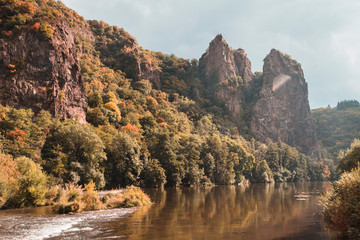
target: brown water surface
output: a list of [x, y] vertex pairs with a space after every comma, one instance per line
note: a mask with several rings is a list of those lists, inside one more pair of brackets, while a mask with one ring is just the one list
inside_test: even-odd
[[[7, 226], [12, 226], [16, 223], [23, 224], [13, 229], [0, 229], [0, 236], [7, 233], [7, 239], [129, 239], [133, 240], [154, 239], [217, 239], [262, 239], [336, 239], [321, 226], [320, 207], [318, 203], [320, 193], [332, 185], [329, 183], [282, 183], [278, 184], [253, 184], [246, 188], [239, 186], [218, 186], [210, 188], [186, 188], [144, 189], [154, 202], [154, 206], [137, 209], [125, 210], [120, 209], [90, 212], [81, 214], [56, 216], [49, 214], [47, 210], [35, 210], [40, 213], [10, 211], [6, 214], [0, 212], [0, 224], [7, 219]], [[40, 235], [35, 238], [26, 231], [26, 227], [30, 231], [35, 224], [46, 233], [46, 228], [52, 229], [51, 233]], [[43, 226], [41, 221], [48, 225]]]

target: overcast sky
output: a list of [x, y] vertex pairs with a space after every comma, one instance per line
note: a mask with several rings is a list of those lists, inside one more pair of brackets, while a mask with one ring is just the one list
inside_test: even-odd
[[309, 99], [311, 108], [326, 107], [329, 103], [333, 108], [339, 100], [352, 99], [360, 100], [360, 1], [356, 0], [212, 0], [62, 0], [66, 5], [75, 10], [87, 19], [103, 20], [108, 23], [123, 28], [136, 38], [139, 44], [144, 48], [175, 55], [185, 58], [200, 58], [207, 48], [209, 43], [218, 33], [222, 34], [227, 41], [234, 49], [241, 48], [245, 49], [252, 63], [253, 71], [262, 71], [263, 60], [273, 47], [288, 54], [301, 63], [309, 89]]

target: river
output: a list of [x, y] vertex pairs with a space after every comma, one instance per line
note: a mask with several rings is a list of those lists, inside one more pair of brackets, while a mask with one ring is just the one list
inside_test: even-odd
[[53, 215], [49, 207], [30, 209], [0, 211], [0, 239], [104, 239], [129, 239], [133, 240], [158, 239], [210, 239], [244, 239], [248, 240], [257, 239], [261, 240], [270, 239], [278, 240], [283, 239], [335, 239], [334, 234], [327, 231], [321, 226], [320, 208], [318, 204], [320, 193], [331, 186], [330, 182], [318, 183], [287, 183], [265, 184], [253, 184], [248, 187], [236, 186], [219, 186], [208, 188], [185, 188], [145, 189], [155, 204], [151, 207], [105, 210], [69, 215]]

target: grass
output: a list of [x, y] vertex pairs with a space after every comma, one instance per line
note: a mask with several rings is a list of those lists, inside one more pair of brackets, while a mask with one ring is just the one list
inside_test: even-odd
[[126, 188], [121, 190], [119, 189], [114, 192], [110, 192], [106, 194], [102, 197], [100, 197], [95, 189], [95, 185], [92, 181], [83, 188], [77, 185], [72, 184], [68, 184], [63, 188], [59, 189], [57, 198], [53, 207], [54, 212], [62, 214], [73, 212], [90, 211], [95, 210], [117, 208], [125, 208], [139, 206], [148, 206], [152, 204], [152, 203], [148, 195], [146, 194], [139, 188], [132, 186]]

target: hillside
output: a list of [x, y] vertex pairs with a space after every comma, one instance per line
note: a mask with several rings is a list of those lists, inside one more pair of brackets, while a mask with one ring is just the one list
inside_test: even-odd
[[[36, 163], [49, 177], [49, 185], [72, 182], [83, 185], [93, 180], [98, 188], [134, 185], [151, 187], [226, 184], [240, 183], [247, 179], [253, 182], [329, 180], [332, 161], [323, 162], [316, 153], [317, 141], [307, 99], [307, 84], [303, 78], [301, 66], [286, 55], [272, 49], [265, 62], [264, 73], [252, 73], [250, 61], [242, 49], [232, 50], [221, 35], [216, 36], [200, 60], [189, 60], [141, 48], [134, 37], [121, 28], [109, 25], [102, 21], [86, 21], [74, 11], [67, 8], [61, 2], [40, 0], [2, 0], [0, 4], [1, 22], [0, 81], [1, 105], [0, 109], [1, 157], [15, 164], [7, 164], [3, 171], [16, 174], [17, 159], [25, 157]], [[288, 82], [279, 87], [280, 91], [272, 91], [269, 87], [282, 74], [286, 74]], [[268, 103], [274, 110], [274, 115], [262, 108], [264, 99], [275, 100]], [[298, 101], [284, 104], [294, 94], [298, 95]], [[292, 119], [298, 119], [299, 126], [291, 124]], [[268, 134], [274, 129], [278, 129], [276, 135]], [[274, 53], [278, 56], [276, 61], [271, 60]], [[303, 112], [289, 111], [294, 108]], [[262, 124], [258, 131], [258, 121]]]
[[341, 101], [336, 108], [323, 108], [312, 110], [312, 113], [317, 123], [317, 128], [316, 130], [320, 141], [323, 148], [327, 150], [331, 157], [336, 158], [341, 150], [345, 150], [350, 147], [351, 142], [356, 138], [360, 139], [360, 106], [351, 104], [347, 106], [343, 104], [351, 102], [353, 101]]

